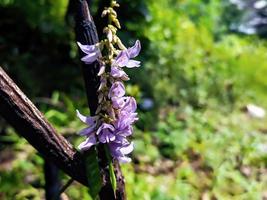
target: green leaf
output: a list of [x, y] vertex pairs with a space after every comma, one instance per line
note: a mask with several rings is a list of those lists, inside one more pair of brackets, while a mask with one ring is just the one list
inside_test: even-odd
[[109, 162], [109, 167], [110, 179], [114, 193], [115, 195], [117, 187], [116, 177], [114, 171], [113, 164], [112, 166], [112, 161]]
[[105, 152], [108, 159], [109, 165], [109, 172], [111, 184], [114, 192], [115, 195], [116, 193], [117, 186], [116, 177], [114, 171], [114, 169], [112, 161], [110, 154], [106, 145], [105, 146]]
[[101, 188], [102, 183], [101, 182], [101, 178], [100, 171], [98, 163], [97, 155], [96, 150], [95, 148], [91, 148], [88, 152], [87, 150], [85, 157], [86, 161], [86, 170], [88, 183], [89, 193], [93, 199], [96, 199]]

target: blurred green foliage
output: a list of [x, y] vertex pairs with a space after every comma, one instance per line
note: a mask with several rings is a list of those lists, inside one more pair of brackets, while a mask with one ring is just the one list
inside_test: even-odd
[[[143, 63], [142, 68], [129, 72], [131, 79], [127, 87], [127, 93], [136, 97], [139, 103], [139, 113], [140, 119], [135, 129], [133, 163], [122, 166], [126, 180], [128, 199], [160, 200], [213, 199], [259, 199], [266, 198], [267, 142], [266, 118], [260, 120], [249, 117], [243, 110], [244, 106], [252, 102], [267, 109], [266, 93], [267, 85], [267, 48], [266, 41], [255, 36], [237, 35], [229, 31], [230, 20], [236, 14], [228, 11], [230, 2], [217, 0], [162, 0], [134, 1], [120, 1], [119, 17], [124, 27], [120, 34], [124, 41], [130, 45], [137, 37], [141, 39], [143, 48], [140, 58]], [[53, 1], [49, 0], [24, 1], [16, 0], [0, 0], [1, 19], [0, 24], [0, 63], [12, 76], [16, 82], [32, 99], [56, 128], [76, 146], [84, 139], [77, 137], [76, 132], [83, 126], [75, 116], [75, 109], [78, 108], [83, 114], [89, 114], [77, 57], [72, 27], [65, 24], [65, 16], [68, 0]], [[0, 199], [40, 199], [43, 195], [44, 180], [41, 157], [22, 139], [16, 135], [12, 129], [0, 120]], [[76, 183], [65, 192], [70, 199], [90, 199], [86, 188]], [[93, 2], [94, 16], [101, 1]], [[149, 98], [152, 108], [147, 108], [143, 104]], [[62, 173], [62, 181], [66, 183], [67, 177]]]

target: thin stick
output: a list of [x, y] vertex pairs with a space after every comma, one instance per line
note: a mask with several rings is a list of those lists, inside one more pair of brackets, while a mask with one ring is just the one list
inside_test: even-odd
[[60, 190], [55, 196], [53, 199], [54, 200], [60, 199], [61, 194], [74, 182], [74, 179], [70, 178], [72, 179], [69, 179], [68, 181]]

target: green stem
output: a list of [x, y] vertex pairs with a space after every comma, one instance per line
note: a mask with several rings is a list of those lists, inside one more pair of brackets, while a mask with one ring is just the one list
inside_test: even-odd
[[111, 184], [114, 192], [115, 195], [116, 193], [117, 185], [116, 178], [113, 165], [111, 156], [109, 151], [107, 145], [104, 145], [105, 151], [105, 153], [107, 157], [109, 164], [109, 172]]

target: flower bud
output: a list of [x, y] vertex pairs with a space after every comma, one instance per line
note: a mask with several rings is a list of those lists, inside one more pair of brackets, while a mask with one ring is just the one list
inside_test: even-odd
[[113, 21], [116, 26], [120, 29], [121, 27], [119, 22], [118, 19], [114, 19]]

